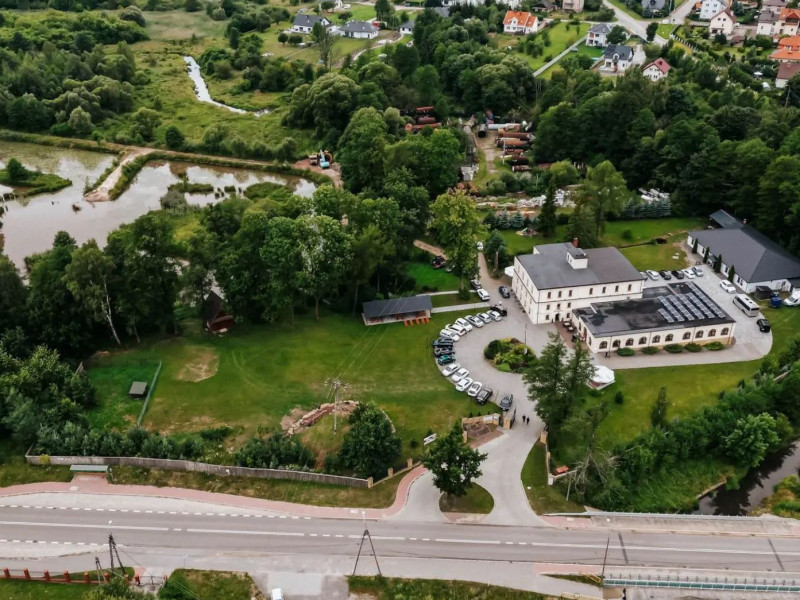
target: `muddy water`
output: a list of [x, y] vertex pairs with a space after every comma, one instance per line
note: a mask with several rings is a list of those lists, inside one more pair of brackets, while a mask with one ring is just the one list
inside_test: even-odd
[[[0, 147], [0, 164], [4, 165], [10, 157], [15, 157], [29, 168], [66, 177], [73, 181], [73, 185], [52, 194], [44, 194], [27, 200], [25, 204], [13, 201], [7, 202], [2, 231], [5, 237], [5, 251], [18, 266], [22, 267], [26, 256], [50, 248], [55, 234], [64, 229], [80, 244], [94, 237], [103, 246], [109, 233], [121, 225], [133, 221], [142, 214], [160, 208], [159, 200], [171, 184], [179, 181], [179, 176], [185, 173], [191, 183], [208, 183], [217, 188], [232, 186], [243, 189], [255, 183], [270, 182], [290, 186], [298, 195], [311, 196], [316, 186], [303, 178], [239, 169], [194, 165], [185, 163], [147, 163], [127, 190], [116, 201], [92, 204], [82, 201], [85, 180], [93, 183], [114, 160], [112, 155], [20, 143], [1, 142]], [[202, 206], [218, 201], [212, 193], [187, 195], [188, 202], [193, 205]]]

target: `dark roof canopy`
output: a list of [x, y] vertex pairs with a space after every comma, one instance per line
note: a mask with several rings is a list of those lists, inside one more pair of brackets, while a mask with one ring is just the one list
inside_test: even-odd
[[720, 209], [710, 215], [711, 220], [724, 229], [737, 229], [743, 227], [743, 223], [724, 210]]
[[385, 300], [377, 300], [363, 303], [363, 313], [366, 318], [373, 318], [388, 317], [418, 312], [433, 309], [430, 295], [421, 295]]
[[206, 322], [211, 321], [217, 317], [222, 310], [223, 300], [218, 294], [211, 290], [205, 299], [203, 306], [203, 317]]

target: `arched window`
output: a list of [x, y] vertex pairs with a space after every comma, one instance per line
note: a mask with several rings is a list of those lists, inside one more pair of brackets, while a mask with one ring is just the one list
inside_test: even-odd
[[612, 344], [612, 348], [616, 348], [620, 347], [620, 340], [614, 340]]
[[716, 329], [711, 329], [708, 334], [709, 337], [713, 337], [716, 336]]
[[647, 338], [645, 337], [641, 337], [639, 340], [638, 344], [641, 345], [643, 345], [647, 343]]
[[654, 336], [653, 335], [652, 342], [654, 344], [659, 343], [660, 341], [660, 336], [658, 335]]
[[722, 329], [721, 334], [723, 336], [728, 335], [729, 331], [729, 330], [727, 327]]
[[671, 342], [673, 339], [673, 334], [669, 334], [665, 337], [665, 341], [667, 342]]
[[703, 331], [698, 331], [695, 336], [696, 339], [700, 339], [703, 338]]
[[609, 346], [608, 345], [607, 341], [600, 342], [599, 349], [605, 349]]
[[631, 346], [635, 343], [634, 342], [633, 338], [628, 338], [626, 341], [625, 346]]
[[691, 333], [689, 332], [687, 332], [683, 334], [683, 340], [687, 340], [691, 339]]

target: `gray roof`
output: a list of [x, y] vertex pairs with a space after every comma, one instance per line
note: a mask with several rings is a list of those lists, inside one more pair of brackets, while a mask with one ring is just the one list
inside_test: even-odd
[[366, 318], [388, 317], [418, 312], [433, 309], [430, 295], [421, 295], [419, 296], [412, 296], [387, 300], [377, 300], [363, 303], [363, 313]]
[[769, 10], [762, 10], [757, 20], [759, 24], [764, 24], [773, 23], [777, 22], [778, 18], [778, 14]]
[[[714, 316], [708, 317], [695, 310], [690, 310], [691, 302], [684, 302], [681, 296], [695, 294], [693, 284], [678, 283], [644, 290], [643, 297], [638, 299], [592, 303], [588, 308], [575, 309], [574, 313], [584, 322], [589, 330], [596, 336], [622, 335], [628, 333], [670, 329], [689, 328], [700, 326], [719, 325], [734, 323], [733, 319], [712, 300], [707, 295], [701, 304], [713, 308], [708, 312]], [[677, 306], [682, 305], [686, 311], [682, 322], [674, 319], [670, 323], [663, 314], [671, 314], [665, 310], [665, 304], [658, 297], [669, 298], [668, 304], [674, 299]]]
[[612, 25], [605, 23], [599, 23], [594, 25], [589, 29], [589, 33], [602, 34], [608, 35], [612, 29]]
[[726, 211], [721, 209], [719, 209], [710, 215], [710, 219], [716, 223], [721, 227], [726, 229], [731, 228], [737, 229], [743, 227], [744, 224]]
[[618, 55], [620, 60], [630, 61], [633, 58], [634, 50], [631, 46], [609, 44], [604, 51], [603, 57], [611, 60], [616, 53]]
[[326, 18], [322, 16], [311, 14], [297, 14], [293, 22], [293, 26], [312, 27], [318, 22], [325, 26], [330, 25], [330, 21]]
[[400, 25], [400, 29], [409, 29], [413, 30], [414, 26], [414, 21], [408, 21]]
[[694, 231], [689, 234], [716, 256], [721, 256], [723, 263], [734, 268], [737, 275], [749, 283], [763, 282], [800, 277], [800, 260], [764, 235], [748, 225], [742, 225], [741, 227]]
[[591, 249], [582, 251], [588, 259], [588, 267], [581, 269], [575, 269], [567, 262], [566, 253], [576, 254], [579, 250], [569, 243], [559, 243], [536, 246], [537, 253], [516, 257], [539, 290], [588, 285], [634, 281], [641, 281], [641, 274], [618, 249], [611, 247]]
[[129, 391], [129, 395], [134, 396], [145, 396], [147, 389], [147, 382], [133, 382]]
[[379, 30], [371, 23], [363, 21], [358, 21], [354, 20], [352, 21], [348, 21], [345, 25], [341, 27], [339, 31], [343, 32], [358, 33], [373, 33]]

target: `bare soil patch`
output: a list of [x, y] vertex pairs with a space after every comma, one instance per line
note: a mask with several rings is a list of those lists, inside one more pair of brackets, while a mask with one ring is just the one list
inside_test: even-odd
[[210, 348], [196, 347], [187, 347], [186, 352], [188, 356], [186, 362], [177, 374], [176, 378], [181, 381], [192, 382], [198, 382], [213, 377], [217, 372], [219, 364], [219, 356], [216, 351]]

